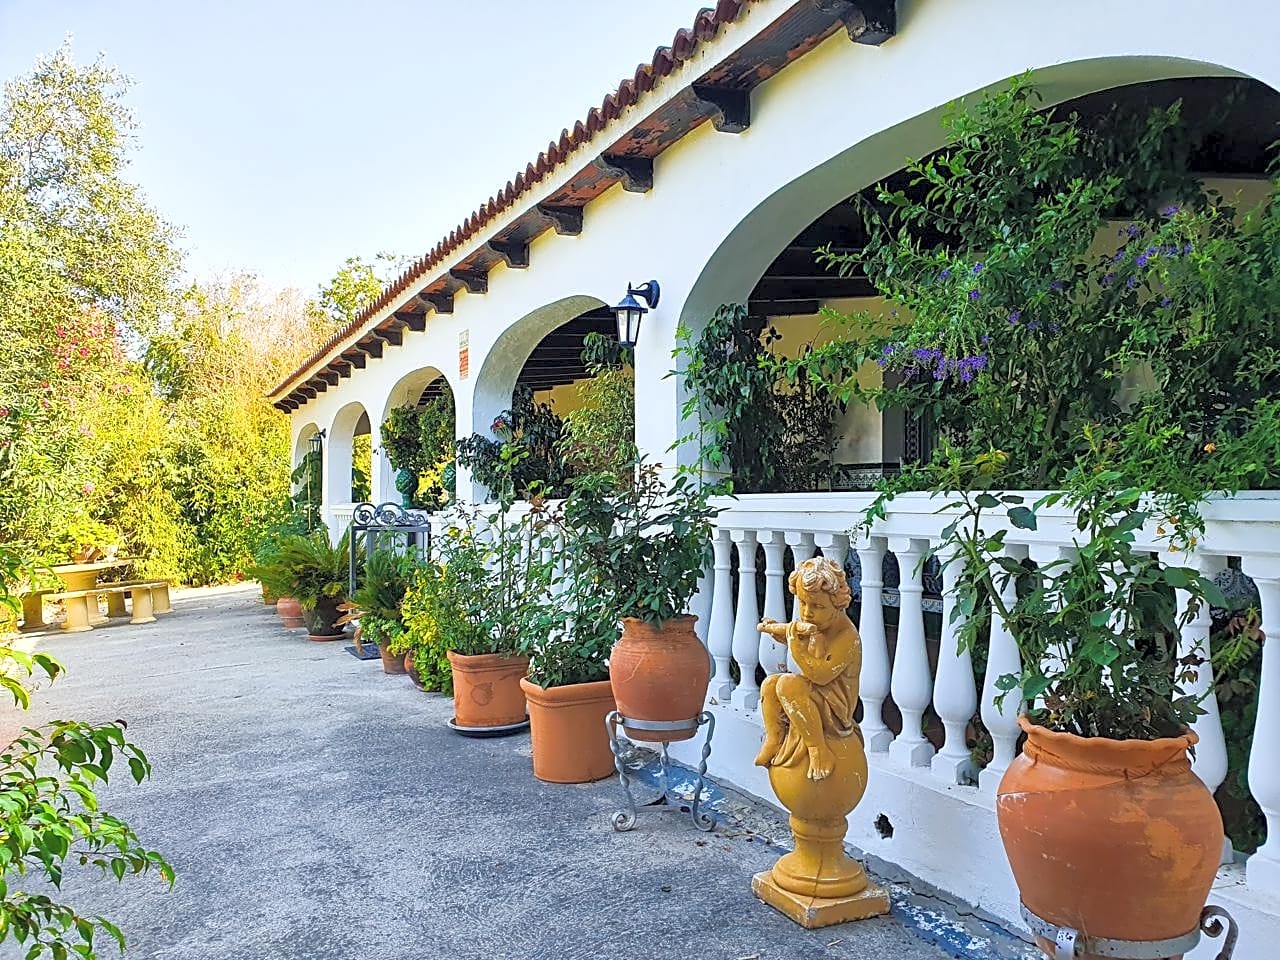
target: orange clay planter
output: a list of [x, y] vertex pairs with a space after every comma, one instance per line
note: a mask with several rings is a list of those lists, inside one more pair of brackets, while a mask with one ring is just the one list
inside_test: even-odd
[[536, 779], [553, 783], [583, 783], [599, 780], [613, 774], [614, 762], [605, 725], [605, 716], [616, 707], [610, 682], [602, 681], [545, 688], [522, 677], [520, 686], [527, 700], [532, 743], [533, 770]]
[[[1210, 792], [1192, 771], [1187, 751], [1198, 740], [1194, 733], [1151, 741], [1084, 738], [1035, 726], [1024, 717], [1019, 720], [1028, 737], [1023, 754], [1008, 768], [997, 793], [997, 813], [1002, 840], [1024, 903], [1034, 914], [1055, 925], [1075, 928], [1088, 936], [1133, 941], [1173, 939], [1196, 929], [1219, 864], [1223, 833], [1222, 819]], [[1055, 948], [1042, 938], [1038, 945], [1051, 957]]]
[[282, 597], [276, 602], [276, 610], [286, 628], [301, 628], [304, 624], [300, 602], [296, 598]]
[[529, 662], [527, 657], [517, 656], [506, 657], [493, 654], [466, 656], [447, 651], [452, 670], [455, 706], [455, 724], [459, 727], [498, 727], [523, 723], [526, 719], [526, 702], [519, 681], [526, 676]]
[[[693, 720], [703, 710], [710, 673], [710, 656], [694, 631], [695, 616], [679, 616], [656, 627], [638, 619], [624, 618], [621, 638], [612, 649], [609, 663], [610, 681], [619, 713], [627, 719], [650, 721]], [[695, 724], [686, 732], [655, 732], [630, 729], [624, 725], [628, 738], [639, 741], [675, 741], [689, 739], [698, 731]]]

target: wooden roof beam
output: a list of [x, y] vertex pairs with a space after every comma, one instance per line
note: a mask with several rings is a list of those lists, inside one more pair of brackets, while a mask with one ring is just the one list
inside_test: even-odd
[[653, 159], [648, 157], [617, 154], [604, 154], [595, 159], [595, 165], [607, 175], [618, 179], [626, 192], [645, 193], [653, 188]]
[[712, 124], [717, 131], [738, 134], [750, 127], [750, 91], [712, 84], [694, 83], [691, 88], [694, 98], [711, 112]]
[[517, 269], [523, 269], [529, 267], [529, 243], [508, 242], [493, 240], [484, 244], [488, 250], [502, 259], [508, 268]]
[[581, 234], [583, 226], [583, 207], [561, 206], [546, 204], [536, 204], [536, 210], [544, 218], [550, 221], [558, 235], [577, 236]]
[[449, 271], [449, 275], [456, 280], [471, 294], [483, 294], [488, 292], [488, 279], [485, 273], [454, 269]]

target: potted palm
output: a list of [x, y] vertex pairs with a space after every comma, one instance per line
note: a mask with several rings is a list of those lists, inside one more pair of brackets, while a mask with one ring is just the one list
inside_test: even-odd
[[406, 670], [403, 652], [398, 655], [394, 652], [398, 641], [405, 631], [402, 604], [416, 566], [416, 560], [410, 555], [399, 556], [387, 550], [377, 550], [367, 555], [363, 577], [347, 604], [342, 604], [346, 614], [339, 622], [359, 622], [360, 640], [370, 640], [378, 646], [384, 670], [386, 674], [404, 674]]
[[265, 565], [250, 568], [249, 572], [279, 594], [296, 599], [301, 607], [301, 616], [308, 630], [308, 638], [315, 641], [334, 640], [343, 637], [339, 606], [346, 598], [349, 573], [348, 539], [345, 534], [336, 546], [330, 542], [327, 531], [321, 530], [310, 534], [285, 536], [279, 541], [274, 559]]
[[658, 722], [688, 721], [688, 728], [659, 733], [625, 726], [628, 736], [635, 740], [672, 741], [691, 738], [697, 730], [695, 719], [702, 710], [710, 675], [710, 657], [694, 631], [695, 618], [686, 612], [708, 560], [712, 521], [718, 512], [691, 476], [681, 475], [668, 483], [654, 464], [638, 463], [634, 483], [618, 489], [605, 478], [580, 483], [565, 507], [566, 522], [609, 609], [621, 619], [621, 633], [609, 656], [609, 676], [618, 711], [625, 719]]

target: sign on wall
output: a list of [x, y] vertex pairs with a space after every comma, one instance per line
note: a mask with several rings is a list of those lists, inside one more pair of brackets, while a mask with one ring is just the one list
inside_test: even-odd
[[469, 373], [469, 330], [463, 329], [459, 334], [459, 375], [460, 379], [464, 380], [468, 379]]

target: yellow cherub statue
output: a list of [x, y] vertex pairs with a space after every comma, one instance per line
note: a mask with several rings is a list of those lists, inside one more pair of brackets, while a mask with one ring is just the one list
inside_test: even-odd
[[846, 611], [852, 597], [844, 571], [835, 562], [822, 556], [803, 561], [789, 577], [789, 586], [795, 597], [797, 619], [783, 625], [767, 618], [757, 629], [779, 642], [785, 642], [801, 674], [774, 674], [765, 679], [761, 693], [761, 709], [766, 738], [754, 762], [760, 766], [789, 765], [801, 749], [808, 751], [808, 778], [821, 781], [832, 773], [836, 758], [826, 739], [861, 733], [853, 717], [858, 701], [862, 642]]

